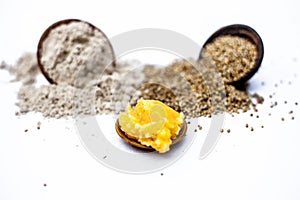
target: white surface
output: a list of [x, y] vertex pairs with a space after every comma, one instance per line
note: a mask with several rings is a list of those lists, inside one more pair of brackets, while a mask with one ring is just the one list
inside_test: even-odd
[[[14, 105], [19, 83], [9, 83], [10, 78], [7, 72], [0, 71], [1, 110], [0, 153], [0, 199], [6, 200], [29, 199], [33, 200], [48, 199], [151, 199], [158, 198], [181, 199], [185, 198], [194, 199], [300, 199], [300, 133], [299, 116], [300, 105], [296, 106], [294, 102], [300, 103], [299, 85], [300, 43], [299, 37], [300, 33], [300, 7], [298, 1], [183, 1], [179, 3], [159, 1], [112, 1], [108, 2], [90, 1], [12, 1], [0, 2], [0, 59], [13, 64], [24, 51], [35, 51], [38, 40], [43, 31], [55, 21], [67, 18], [79, 18], [90, 22], [101, 28], [109, 38], [126, 31], [139, 28], [164, 28], [179, 32], [189, 37], [201, 45], [215, 30], [223, 26], [235, 23], [241, 23], [249, 25], [256, 29], [263, 39], [265, 47], [265, 55], [262, 67], [252, 80], [250, 90], [265, 96], [265, 103], [259, 107], [259, 119], [250, 116], [251, 112], [226, 118], [225, 129], [230, 128], [231, 134], [224, 133], [213, 153], [203, 160], [197, 159], [208, 127], [203, 123], [204, 130], [200, 132], [192, 146], [183, 158], [168, 168], [156, 173], [145, 175], [133, 175], [118, 173], [103, 166], [91, 157], [82, 146], [70, 120], [44, 120], [40, 115], [32, 114], [18, 118], [13, 113], [18, 109]], [[246, 123], [255, 128], [253, 132], [245, 128]], [[271, 110], [270, 106], [275, 100], [279, 105]], [[36, 129], [38, 120], [42, 122], [41, 129]], [[265, 81], [265, 86], [261, 86], [261, 81]], [[275, 92], [273, 99], [268, 97]], [[288, 114], [291, 109], [295, 114]], [[283, 116], [286, 121], [280, 121]], [[295, 120], [289, 119], [293, 115]], [[278, 87], [273, 86], [277, 83]], [[285, 99], [288, 103], [284, 104]], [[26, 134], [25, 129], [29, 130]]]

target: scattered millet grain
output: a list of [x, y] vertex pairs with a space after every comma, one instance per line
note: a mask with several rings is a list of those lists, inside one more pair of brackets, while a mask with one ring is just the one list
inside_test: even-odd
[[[36, 112], [40, 112], [46, 117], [58, 118], [71, 116], [100, 114], [105, 113], [117, 113], [126, 108], [129, 101], [132, 105], [139, 97], [159, 99], [175, 109], [184, 112], [185, 115], [190, 117], [209, 116], [214, 113], [226, 111], [230, 113], [246, 112], [251, 106], [255, 107], [251, 100], [251, 96], [245, 91], [238, 90], [234, 87], [218, 81], [218, 77], [214, 78], [216, 76], [206, 64], [202, 62], [198, 63], [192, 60], [178, 60], [163, 68], [146, 65], [139, 70], [133, 70], [131, 63], [119, 62], [115, 71], [111, 74], [100, 77], [96, 84], [89, 87], [79, 88], [64, 84], [35, 86], [33, 81], [29, 82], [25, 80], [18, 93], [18, 100], [16, 104], [19, 108], [18, 114], [24, 114], [32, 111]], [[30, 80], [35, 80], [38, 70], [36, 63], [36, 57], [28, 54], [12, 67], [13, 74], [21, 80], [20, 71], [24, 70], [24, 66], [28, 63], [37, 70], [27, 70]]]
[[[57, 67], [51, 71], [51, 66], [55, 65], [54, 61], [48, 60], [52, 55], [46, 53], [45, 57], [43, 61], [46, 68], [50, 70], [54, 78], [58, 80], [59, 84], [36, 86], [33, 83], [39, 71], [36, 58], [33, 54], [27, 54], [19, 59], [16, 65], [9, 69], [15, 75], [17, 80], [22, 80], [23, 84], [18, 93], [18, 100], [16, 104], [19, 108], [18, 114], [24, 114], [32, 111], [36, 112], [40, 112], [46, 117], [58, 118], [72, 116], [111, 113], [116, 114], [125, 109], [128, 103], [134, 105], [138, 98], [153, 99], [157, 99], [162, 101], [176, 110], [182, 112], [188, 117], [212, 116], [212, 114], [223, 112], [236, 113], [245, 112], [251, 109], [251, 105], [257, 112], [256, 105], [251, 98], [255, 98], [257, 103], [263, 103], [263, 98], [256, 94], [250, 96], [246, 90], [238, 90], [234, 86], [227, 84], [226, 79], [215, 71], [214, 62], [208, 57], [203, 57], [202, 61], [188, 60], [176, 60], [168, 66], [160, 68], [150, 65], [144, 65], [138, 70], [133, 67], [131, 63], [117, 63], [115, 68], [109, 68], [109, 73], [104, 74], [96, 80], [86, 85], [81, 82], [77, 82], [72, 75], [61, 76], [67, 68], [72, 66], [76, 68], [79, 64], [75, 62], [69, 65], [63, 62], [55, 63], [62, 65], [61, 68]], [[82, 54], [84, 61], [90, 54]], [[49, 40], [44, 42], [49, 45], [54, 42]], [[242, 41], [243, 44], [249, 45], [246, 41]], [[51, 38], [54, 40], [59, 40], [59, 38]], [[247, 47], [237, 46], [240, 48], [249, 48]], [[247, 61], [251, 66], [251, 61]], [[76, 71], [80, 69], [72, 69]]]
[[41, 122], [37, 122], [37, 129], [39, 130], [41, 126]]
[[247, 128], [250, 126], [247, 124], [244, 126]]
[[25, 129], [24, 132], [28, 132], [28, 129]]
[[[169, 101], [168, 105], [174, 108], [178, 107], [185, 115], [193, 117], [206, 116], [211, 117], [212, 114], [226, 111], [230, 113], [238, 113], [240, 110], [244, 112], [249, 110], [252, 102], [249, 94], [245, 91], [238, 90], [232, 86], [224, 83], [219, 75], [213, 71], [213, 67], [209, 67], [209, 61], [202, 60], [202, 62], [198, 63], [192, 60], [178, 60], [164, 68], [158, 68], [148, 65], [145, 66], [143, 72], [145, 77], [144, 82], [147, 83], [160, 83], [158, 84], [148, 84], [149, 88], [142, 87], [140, 97], [158, 99], [166, 99], [171, 96], [176, 97], [171, 102]], [[157, 90], [165, 90], [164, 98], [162, 98], [160, 92], [153, 92]], [[164, 88], [169, 88], [169, 91]]]
[[230, 133], [231, 130], [229, 129], [227, 129], [227, 133]]
[[224, 129], [222, 129], [221, 128], [220, 133], [223, 133], [224, 131]]
[[198, 125], [198, 129], [201, 130], [202, 130], [202, 126], [200, 125]]
[[264, 102], [264, 98], [256, 93], [255, 93], [250, 96], [255, 99], [257, 100], [255, 101], [259, 104], [262, 104]]
[[254, 131], [254, 128], [252, 126], [250, 130], [253, 131]]

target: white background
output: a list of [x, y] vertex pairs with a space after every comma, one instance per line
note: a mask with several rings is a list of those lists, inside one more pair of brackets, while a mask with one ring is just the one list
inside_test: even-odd
[[[164, 199], [285, 199], [300, 199], [300, 127], [299, 120], [300, 105], [296, 106], [295, 102], [300, 103], [299, 85], [300, 43], [300, 6], [298, 1], [260, 1], [256, 0], [248, 1], [184, 1], [180, 2], [170, 1], [60, 1], [32, 1], [1, 0], [0, 5], [0, 59], [13, 64], [21, 54], [28, 51], [35, 52], [39, 37], [48, 26], [57, 21], [68, 18], [79, 18], [90, 22], [99, 27], [109, 37], [138, 28], [164, 28], [184, 34], [201, 45], [214, 31], [223, 26], [235, 23], [242, 23], [253, 27], [262, 37], [265, 47], [265, 55], [262, 66], [259, 71], [250, 81], [250, 91], [258, 93], [266, 98], [264, 104], [259, 106], [258, 119], [250, 116], [251, 111], [234, 117], [227, 116], [224, 129], [230, 128], [232, 132], [223, 134], [214, 151], [205, 160], [198, 160], [200, 149], [206, 135], [208, 126], [201, 124], [204, 128], [198, 134], [192, 146], [182, 159], [164, 170], [149, 175], [133, 175], [116, 172], [103, 166], [90, 156], [81, 144], [72, 123], [67, 120], [44, 120], [39, 114], [31, 114], [17, 118], [13, 113], [18, 109], [14, 105], [19, 84], [8, 82], [12, 79], [6, 71], [0, 71], [0, 89], [1, 93], [0, 116], [0, 200], [77, 199]], [[246, 123], [255, 128], [253, 132], [244, 127]], [[41, 130], [37, 130], [37, 121], [42, 121]], [[271, 109], [270, 104], [278, 101], [278, 106]], [[292, 109], [294, 114], [288, 114]], [[293, 115], [296, 120], [290, 120]], [[283, 116], [286, 121], [280, 121]], [[274, 93], [273, 98], [268, 97]], [[260, 85], [263, 80], [265, 85]], [[25, 129], [29, 130], [26, 134]]]

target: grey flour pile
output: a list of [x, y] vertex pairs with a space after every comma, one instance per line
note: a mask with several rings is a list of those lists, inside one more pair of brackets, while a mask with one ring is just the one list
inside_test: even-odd
[[[36, 87], [35, 82], [36, 76], [40, 73], [37, 63], [36, 56], [33, 54], [25, 53], [14, 66], [8, 66], [3, 62], [2, 67], [9, 70], [11, 74], [15, 76], [17, 80], [23, 83], [18, 93], [18, 100], [16, 104], [19, 108], [18, 114], [25, 114], [29, 112], [40, 112], [46, 117], [51, 117], [58, 118], [70, 116], [87, 115], [91, 115], [105, 113], [117, 113], [126, 107], [129, 101], [136, 92], [136, 89], [142, 80], [143, 78], [142, 73], [136, 70], [131, 70], [128, 64], [124, 63], [118, 63], [116, 67], [120, 70], [116, 70], [110, 75], [103, 75], [94, 85], [82, 88], [80, 87], [75, 87], [64, 83], [44, 85]], [[131, 73], [127, 73], [130, 69]]]
[[[101, 30], [86, 22], [78, 20], [63, 20], [52, 25], [43, 33], [39, 42], [37, 54], [27, 53], [20, 57], [14, 66], [8, 66], [5, 62], [1, 63], [0, 68], [6, 69], [15, 77], [15, 81], [21, 81], [22, 85], [18, 93], [16, 104], [19, 108], [17, 114], [25, 114], [29, 112], [40, 112], [46, 117], [59, 118], [63, 117], [102, 114], [117, 114], [122, 111], [130, 104], [134, 106], [139, 98], [159, 100], [176, 110], [181, 112], [190, 117], [208, 116], [220, 112], [226, 112], [234, 113], [245, 112], [253, 107], [256, 111], [256, 104], [252, 103], [251, 97], [246, 90], [239, 90], [228, 83], [228, 74], [239, 76], [228, 72], [235, 71], [240, 71], [240, 69], [231, 69], [231, 64], [225, 65], [228, 61], [227, 57], [235, 53], [236, 47], [240, 47], [239, 42], [229, 42], [225, 37], [227, 46], [222, 42], [213, 43], [212, 50], [219, 46], [223, 48], [221, 52], [213, 50], [203, 54], [201, 60], [175, 60], [167, 66], [159, 67], [151, 65], [142, 65], [138, 62], [128, 61], [116, 61], [113, 49], [109, 40]], [[43, 74], [50, 84], [37, 86], [36, 80], [37, 74]], [[243, 53], [241, 57], [233, 57], [232, 60], [243, 64], [238, 68], [245, 68], [244, 64], [249, 62], [240, 58], [245, 57]], [[247, 51], [253, 47], [248, 45], [245, 52], [244, 45], [239, 50], [252, 58], [256, 58]]]
[[238, 90], [230, 85], [223, 84], [222, 77], [214, 77], [209, 68], [205, 67], [205, 63], [198, 63], [192, 60], [176, 60], [168, 66], [161, 68], [149, 65], [138, 66], [137, 64], [128, 62], [118, 62], [114, 71], [110, 74], [102, 75], [93, 85], [85, 87], [76, 87], [65, 83], [57, 84], [48, 84], [37, 87], [35, 83], [36, 76], [40, 73], [35, 54], [25, 53], [17, 62], [14, 66], [8, 66], [3, 62], [1, 66], [9, 71], [15, 78], [23, 83], [18, 93], [18, 99], [16, 104], [19, 108], [18, 115], [30, 112], [37, 112], [42, 113], [44, 117], [58, 118], [72, 116], [91, 115], [109, 113], [117, 114], [121, 111], [125, 109], [128, 103], [134, 105], [139, 98], [160, 100], [178, 111], [182, 111], [186, 116], [195, 117], [211, 115], [216, 112], [221, 112], [226, 111], [232, 113], [245, 112], [256, 106], [251, 99], [252, 97], [245, 91]]

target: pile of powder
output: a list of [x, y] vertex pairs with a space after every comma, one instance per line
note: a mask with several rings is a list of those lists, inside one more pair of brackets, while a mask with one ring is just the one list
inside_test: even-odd
[[41, 40], [39, 44], [38, 54], [40, 59], [40, 63], [43, 67], [43, 72], [49, 80], [58, 84], [66, 84], [81, 88], [95, 84], [99, 77], [103, 73], [110, 74], [115, 71], [114, 58], [114, 54], [112, 48], [108, 39], [100, 30], [88, 23], [83, 21], [76, 21], [65, 21], [57, 26], [52, 26], [45, 31], [46, 37]]
[[[82, 88], [75, 87], [64, 83], [44, 85], [38, 87], [32, 82], [24, 82], [18, 93], [18, 100], [16, 104], [19, 108], [18, 114], [25, 114], [29, 112], [40, 112], [46, 117], [59, 118], [71, 116], [91, 115], [107, 113], [117, 113], [125, 108], [132, 96], [136, 92], [138, 85], [142, 82], [143, 77], [139, 70], [132, 70], [132, 66], [125, 62], [119, 62], [117, 65], [117, 69], [110, 75], [102, 75], [100, 79], [93, 85]], [[36, 57], [29, 54], [26, 54], [20, 58], [16, 65], [8, 68], [16, 77], [22, 72], [25, 63], [34, 63], [38, 73], [39, 72], [36, 64]], [[37, 73], [28, 73], [28, 77], [34, 80]]]
[[[165, 67], [161, 68], [150, 65], [145, 65], [139, 68], [134, 67], [126, 62], [119, 62], [113, 73], [101, 76], [94, 85], [88, 87], [82, 88], [75, 87], [67, 84], [51, 84], [38, 87], [27, 82], [19, 90], [17, 104], [19, 108], [18, 114], [24, 114], [30, 112], [40, 112], [46, 117], [58, 118], [72, 116], [111, 113], [116, 114], [125, 109], [128, 103], [134, 104], [140, 98], [161, 100], [178, 111], [182, 111], [186, 115], [191, 117], [208, 116], [215, 113], [226, 111], [232, 113], [244, 112], [250, 109], [253, 104], [251, 100], [251, 96], [245, 91], [238, 90], [234, 87], [226, 84], [220, 76], [210, 64], [203, 59], [202, 61], [186, 60], [177, 60]], [[32, 66], [36, 66], [36, 57], [26, 55], [21, 57], [15, 66], [11, 67], [13, 73], [16, 77], [23, 73], [24, 65]], [[33, 81], [37, 73], [35, 70], [29, 70], [29, 75]]]
[[[46, 117], [52, 117], [57, 118], [82, 115], [91, 115], [108, 113], [117, 114], [125, 109], [128, 103], [135, 105], [138, 99], [158, 99], [178, 111], [182, 111], [187, 116], [194, 117], [205, 116], [221, 112], [244, 112], [250, 109], [253, 104], [247, 92], [239, 90], [228, 84], [231, 80], [235, 80], [242, 74], [250, 70], [256, 57], [256, 48], [249, 40], [232, 36], [223, 36], [206, 45], [205, 50], [201, 54], [201, 60], [176, 60], [168, 66], [158, 68], [152, 65], [143, 65], [138, 67], [132, 63], [124, 62], [116, 62], [112, 47], [108, 39], [102, 31], [87, 22], [76, 20], [64, 20], [51, 25], [44, 33], [39, 41], [37, 55], [28, 53], [23, 55], [14, 66], [7, 67], [5, 63], [1, 63], [2, 68], [6, 68], [14, 75], [16, 80], [21, 81], [23, 84], [19, 91], [17, 104], [19, 108], [18, 114], [24, 114], [32, 111], [41, 113]], [[51, 84], [37, 87], [35, 83], [36, 75], [40, 72], [39, 69]]]
[[117, 62], [117, 66], [115, 72], [111, 75], [103, 75], [99, 80], [97, 85], [97, 89], [95, 95], [95, 106], [96, 112], [100, 114], [103, 113], [112, 113], [117, 114], [121, 111], [124, 111], [128, 104], [132, 102], [139, 97], [140, 93], [138, 89], [144, 80], [144, 75], [140, 67], [135, 66], [134, 62], [126, 61], [128, 62]]
[[85, 89], [81, 89], [71, 86], [63, 84], [58, 85], [43, 85], [37, 88], [33, 85], [25, 85], [21, 87], [18, 93], [18, 101], [16, 104], [19, 108], [18, 114], [24, 114], [33, 111], [42, 113], [45, 117], [49, 117], [58, 118], [69, 116], [88, 115], [92, 115], [94, 109], [92, 108], [93, 104], [93, 97], [94, 99], [92, 88]]
[[11, 81], [21, 81], [24, 85], [33, 84], [35, 83], [37, 74], [39, 74], [39, 70], [37, 62], [36, 55], [31, 53], [26, 53], [23, 55], [17, 60], [16, 65], [12, 66], [11, 66], [7, 64], [3, 61], [0, 68], [8, 70], [15, 78], [15, 79]]

